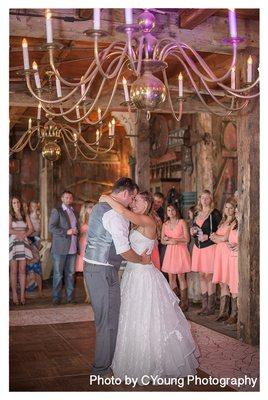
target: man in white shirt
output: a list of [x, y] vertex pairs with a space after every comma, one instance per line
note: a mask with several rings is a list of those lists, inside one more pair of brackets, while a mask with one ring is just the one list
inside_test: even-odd
[[[150, 256], [146, 255], [146, 250], [142, 255], [138, 255], [130, 246], [129, 241], [129, 221], [115, 211], [106, 203], [99, 203], [93, 207], [87, 233], [87, 242], [85, 254], [84, 274], [89, 292], [94, 313], [95, 318], [96, 334], [95, 359], [91, 374], [104, 376], [112, 373], [111, 366], [115, 348], [118, 325], [120, 304], [120, 289], [118, 275], [118, 270], [123, 259], [135, 263], [148, 264], [150, 261]], [[123, 177], [116, 182], [112, 190], [112, 194], [115, 199], [126, 207], [130, 205], [138, 192], [138, 187], [132, 179]]]

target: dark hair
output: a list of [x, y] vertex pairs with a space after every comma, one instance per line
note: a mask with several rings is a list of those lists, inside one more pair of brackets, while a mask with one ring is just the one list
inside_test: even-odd
[[61, 193], [61, 197], [65, 194], [69, 194], [73, 196], [74, 197], [73, 193], [70, 191], [66, 189]]
[[15, 199], [19, 200], [20, 204], [20, 213], [22, 218], [25, 223], [26, 221], [26, 216], [23, 207], [23, 203], [21, 197], [16, 195], [14, 195], [10, 197], [10, 203], [9, 212], [11, 216], [13, 222], [14, 221], [18, 221], [18, 220], [14, 211], [12, 203], [13, 199]]
[[163, 193], [159, 192], [155, 192], [153, 196], [155, 196], [160, 198], [164, 201], [165, 198], [164, 197]]
[[139, 187], [138, 186], [131, 178], [126, 177], [122, 177], [116, 181], [112, 189], [112, 192], [115, 193], [119, 193], [126, 190], [131, 194], [136, 190], [139, 191]]
[[175, 204], [177, 203], [168, 203], [170, 204], [166, 204], [165, 211], [165, 221], [166, 221], [170, 219], [167, 215], [167, 208], [169, 207], [173, 207], [176, 212], [176, 215], [177, 219], [181, 219], [181, 216], [180, 211], [177, 205]]

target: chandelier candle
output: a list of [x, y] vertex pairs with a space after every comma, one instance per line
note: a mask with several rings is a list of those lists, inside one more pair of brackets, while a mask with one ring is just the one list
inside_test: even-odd
[[97, 111], [98, 115], [98, 120], [101, 121], [101, 110], [99, 107]]
[[52, 26], [51, 14], [50, 9], [47, 9], [46, 12], [46, 29], [47, 39], [47, 43], [53, 43], [53, 39]]
[[237, 36], [237, 27], [236, 16], [235, 9], [231, 8], [233, 9], [229, 9], [228, 11], [229, 27], [230, 35], [232, 38], [236, 38]]
[[60, 97], [62, 97], [62, 95], [61, 84], [59, 79], [56, 75], [56, 87], [57, 95], [58, 99]]
[[231, 88], [234, 89], [236, 88], [235, 70], [236, 71], [235, 65], [231, 70]]
[[24, 66], [24, 70], [28, 70], [30, 69], [29, 64], [29, 60], [28, 45], [27, 40], [24, 38], [22, 41], [23, 57]]
[[112, 122], [112, 128], [111, 135], [113, 138], [115, 131], [115, 120], [113, 117]]
[[37, 120], [41, 120], [41, 103], [38, 104], [37, 113]]
[[132, 9], [133, 8], [126, 8], [125, 11], [125, 20], [126, 24], [133, 24]]
[[129, 100], [129, 94], [128, 90], [127, 81], [125, 78], [124, 76], [122, 80], [124, 92], [125, 97], [125, 101], [128, 102]]
[[[85, 84], [81, 84], [81, 96], [84, 96], [85, 92]], [[81, 79], [82, 82], [84, 80], [84, 76], [82, 76]]]
[[76, 106], [76, 113], [77, 119], [80, 119], [80, 113], [79, 106]]
[[250, 55], [247, 60], [247, 83], [251, 83], [252, 82], [253, 66], [253, 61], [251, 55]]
[[99, 145], [100, 133], [98, 129], [96, 131], [96, 144]]
[[41, 87], [40, 79], [38, 71], [38, 66], [36, 62], [34, 61], [32, 65], [32, 67], [34, 71], [34, 76], [35, 82], [37, 89], [40, 89]]
[[178, 77], [179, 89], [179, 97], [183, 97], [183, 77], [181, 72]]
[[112, 137], [112, 125], [110, 121], [108, 125], [109, 129], [109, 135], [108, 133], [109, 138]]
[[28, 123], [28, 130], [31, 130], [32, 126], [32, 120], [33, 119], [29, 118]]
[[96, 30], [100, 30], [100, 8], [94, 8], [94, 29]]

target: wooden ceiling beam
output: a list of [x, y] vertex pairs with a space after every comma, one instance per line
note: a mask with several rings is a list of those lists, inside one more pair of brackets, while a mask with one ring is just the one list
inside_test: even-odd
[[[169, 38], [184, 42], [198, 51], [203, 51], [227, 54], [231, 54], [231, 46], [222, 43], [222, 39], [229, 35], [226, 19], [221, 17], [213, 17], [199, 25], [192, 31], [179, 29], [177, 18], [174, 16], [168, 18], [165, 16], [157, 16], [159, 23], [155, 31], [156, 37], [160, 39]], [[31, 17], [21, 16], [18, 19], [15, 15], [10, 15], [10, 36], [40, 38], [45, 40], [46, 36], [45, 29], [45, 18], [29, 16]], [[54, 40], [60, 41], [67, 40], [82, 41], [91, 43], [92, 39], [84, 35], [83, 32], [92, 27], [92, 21], [79, 21], [69, 22], [53, 18], [53, 32]], [[244, 19], [238, 19], [238, 28], [239, 36], [245, 37], [245, 41], [240, 44], [240, 49], [249, 46], [259, 48], [259, 26], [258, 21], [252, 21], [249, 25]], [[116, 40], [125, 41], [125, 35], [116, 31], [116, 27], [120, 24], [112, 19], [105, 9], [102, 14], [102, 29], [107, 30], [110, 35], [100, 40], [100, 44], [104, 42], [108, 43]]]
[[183, 10], [179, 15], [179, 25], [181, 29], [188, 29], [192, 30], [193, 29], [205, 21], [210, 17], [216, 13], [217, 9], [186, 9], [188, 10]]

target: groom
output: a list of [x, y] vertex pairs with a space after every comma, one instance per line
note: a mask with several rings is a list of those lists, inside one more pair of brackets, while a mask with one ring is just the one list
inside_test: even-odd
[[[150, 256], [146, 255], [146, 251], [141, 255], [136, 254], [131, 248], [129, 242], [129, 221], [115, 211], [106, 203], [99, 203], [93, 207], [87, 233], [87, 241], [84, 260], [84, 274], [86, 281], [87, 287], [89, 291], [95, 318], [96, 334], [95, 358], [91, 374], [104, 376], [112, 373], [111, 366], [115, 348], [119, 318], [120, 300], [120, 289], [118, 275], [118, 270], [123, 259], [135, 263], [148, 264], [150, 261]], [[112, 191], [113, 198], [122, 204], [127, 208], [131, 204], [138, 192], [138, 187], [134, 181], [129, 178], [121, 177], [114, 185]]]

